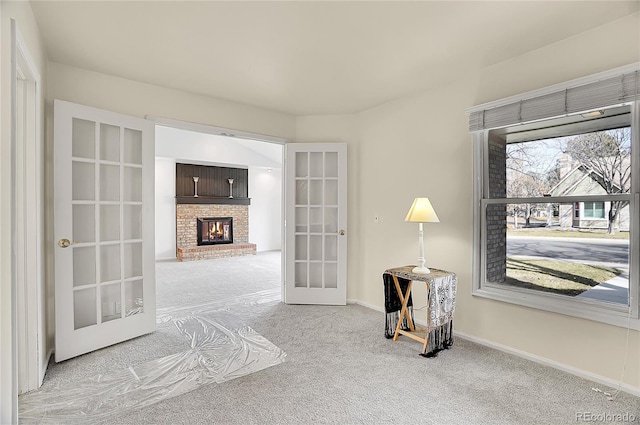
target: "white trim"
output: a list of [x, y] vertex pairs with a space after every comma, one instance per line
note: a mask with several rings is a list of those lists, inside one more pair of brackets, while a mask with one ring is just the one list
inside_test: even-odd
[[630, 299], [631, 313], [632, 317], [640, 317], [640, 237], [636, 236], [640, 233], [640, 165], [640, 149], [637, 148], [640, 146], [640, 101], [631, 104], [631, 112], [632, 128], [637, 130], [632, 132], [632, 146], [637, 147], [632, 152], [631, 162], [637, 166], [631, 168], [631, 188], [635, 191], [633, 195], [633, 200], [629, 204], [629, 230], [631, 235], [635, 231], [636, 237], [631, 239], [629, 248], [630, 268], [629, 281], [638, 282], [630, 287]]
[[[44, 321], [45, 311], [42, 295], [44, 284], [43, 264], [44, 236], [44, 220], [42, 208], [43, 202], [41, 116], [40, 112], [42, 93], [40, 76], [20, 33], [16, 26], [14, 35], [15, 61], [13, 65], [16, 73], [11, 83], [16, 86], [18, 79], [25, 82], [21, 91], [24, 101], [20, 124], [23, 128], [21, 132], [13, 134], [14, 138], [20, 134], [23, 141], [19, 146], [15, 145], [13, 157], [21, 163], [16, 165], [15, 188], [22, 192], [14, 197], [15, 229], [16, 235], [15, 246], [20, 248], [15, 251], [16, 271], [21, 277], [16, 285], [22, 283], [20, 287], [16, 286], [18, 299], [17, 320], [18, 332], [17, 337], [18, 371], [19, 377], [18, 388], [22, 393], [36, 389], [42, 384], [47, 366], [45, 353], [46, 333]], [[12, 108], [18, 107], [18, 99], [16, 95], [12, 99]], [[17, 94], [17, 86], [13, 89]]]
[[485, 298], [564, 315], [603, 323], [624, 328], [640, 330], [640, 320], [633, 318], [629, 319], [629, 308], [625, 306], [584, 299], [569, 298], [559, 295], [544, 293], [536, 293], [530, 290], [525, 290], [518, 288], [501, 288], [485, 283], [483, 288], [474, 290], [472, 294], [474, 296]]
[[148, 115], [144, 118], [153, 122], [157, 125], [166, 126], [191, 131], [236, 138], [281, 144], [285, 144], [290, 142], [288, 139], [260, 134], [256, 133], [203, 124], [184, 121], [161, 117]]
[[384, 308], [364, 302], [357, 299], [347, 299], [347, 304], [353, 304], [362, 306], [379, 312], [384, 312]]
[[540, 364], [551, 367], [588, 380], [605, 385], [613, 389], [617, 389], [636, 396], [640, 396], [640, 388], [633, 386], [596, 374], [577, 368], [543, 357], [504, 345], [480, 338], [458, 331], [454, 329], [454, 337], [458, 337], [469, 341], [478, 344]]
[[615, 77], [620, 75], [637, 71], [640, 66], [640, 61], [627, 65], [567, 81], [550, 86], [538, 89], [489, 102], [467, 108], [465, 111], [468, 114], [511, 104], [519, 102], [523, 100], [539, 97], [567, 89], [580, 86]]
[[[3, 341], [3, 346], [8, 347], [10, 352], [9, 359], [11, 370], [11, 392], [7, 398], [2, 400], [3, 411], [9, 405], [11, 411], [1, 416], [5, 419], [9, 418], [11, 423], [17, 423], [18, 417], [18, 383], [17, 360], [18, 354], [17, 335], [18, 331], [17, 320], [17, 301], [16, 258], [15, 250], [11, 249], [10, 292], [10, 300], [11, 334], [8, 341]], [[11, 136], [10, 143], [10, 194], [9, 198], [11, 203], [10, 214], [11, 227], [10, 240], [10, 247], [15, 246], [16, 237], [15, 218], [16, 192], [15, 186], [16, 176], [16, 163], [15, 159], [16, 143], [16, 107], [16, 86], [15, 82], [17, 78], [17, 48], [16, 23], [15, 19], [10, 19], [11, 27], [11, 69], [10, 73], [11, 83], [11, 122], [9, 123]], [[6, 364], [1, 365], [6, 372]]]

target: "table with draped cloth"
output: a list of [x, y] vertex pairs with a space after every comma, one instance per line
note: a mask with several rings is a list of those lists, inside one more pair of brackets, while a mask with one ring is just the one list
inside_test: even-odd
[[[453, 318], [455, 310], [455, 302], [457, 278], [454, 273], [432, 268], [430, 274], [417, 274], [412, 272], [413, 266], [405, 266], [385, 270], [383, 277], [385, 297], [385, 337], [397, 339], [396, 328], [401, 315], [402, 307], [402, 302], [394, 281], [394, 276], [398, 283], [402, 294], [408, 294], [405, 304], [407, 311], [402, 317], [402, 322], [399, 329], [407, 332], [399, 332], [404, 335], [414, 327], [413, 299], [411, 293], [407, 289], [413, 281], [421, 281], [426, 283], [427, 289], [427, 319], [426, 340], [421, 355], [427, 357], [435, 357], [439, 351], [449, 348], [453, 343]], [[413, 339], [420, 340], [419, 338], [411, 336]]]

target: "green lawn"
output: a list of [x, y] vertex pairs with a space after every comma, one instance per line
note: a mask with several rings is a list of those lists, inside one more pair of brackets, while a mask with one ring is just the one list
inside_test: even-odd
[[575, 296], [620, 274], [618, 270], [614, 268], [553, 260], [519, 260], [507, 258], [507, 277], [505, 284], [522, 288], [532, 289], [564, 295]]
[[617, 232], [611, 235], [607, 234], [606, 230], [561, 229], [557, 228], [521, 228], [517, 229], [507, 228], [507, 236], [527, 236], [550, 237], [584, 238], [620, 239], [629, 240], [629, 232]]

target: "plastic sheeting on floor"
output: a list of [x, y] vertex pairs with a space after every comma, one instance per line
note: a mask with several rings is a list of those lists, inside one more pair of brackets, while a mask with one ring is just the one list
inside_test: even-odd
[[87, 423], [106, 419], [112, 415], [148, 406], [163, 400], [189, 392], [203, 385], [225, 382], [282, 363], [287, 354], [229, 313], [219, 311], [175, 317], [165, 314], [161, 318], [166, 321], [172, 320], [182, 334], [190, 339], [191, 349], [141, 364], [121, 371], [95, 377], [84, 382], [75, 382], [71, 388], [46, 388], [20, 396], [20, 423], [63, 423], [78, 422]]

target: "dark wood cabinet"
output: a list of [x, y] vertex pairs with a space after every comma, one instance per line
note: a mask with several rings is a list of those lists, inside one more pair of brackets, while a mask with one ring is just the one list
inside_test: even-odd
[[[250, 205], [248, 190], [248, 169], [177, 163], [176, 168], [176, 203], [218, 204], [233, 204]], [[195, 185], [193, 177], [198, 177], [197, 190], [197, 197], [195, 197]], [[233, 190], [230, 198], [230, 185], [228, 179], [233, 179]]]

